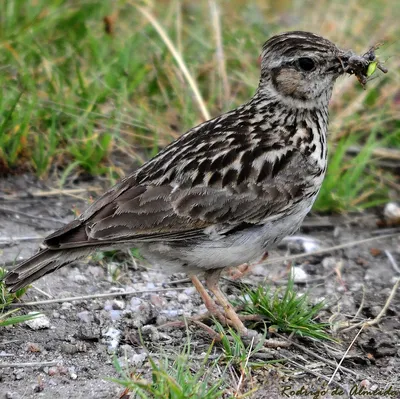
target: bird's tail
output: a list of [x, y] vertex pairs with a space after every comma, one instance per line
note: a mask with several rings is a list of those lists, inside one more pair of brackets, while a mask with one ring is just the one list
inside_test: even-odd
[[10, 291], [10, 292], [14, 292], [21, 288], [22, 288], [43, 276], [61, 267], [74, 261], [85, 257], [93, 251], [93, 248], [82, 248], [63, 250], [44, 249], [25, 261], [18, 265], [15, 269], [11, 271], [4, 277], [3, 281]]

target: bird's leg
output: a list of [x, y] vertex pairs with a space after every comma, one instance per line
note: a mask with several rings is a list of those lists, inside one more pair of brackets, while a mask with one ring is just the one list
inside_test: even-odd
[[230, 279], [234, 280], [238, 280], [244, 276], [246, 274], [247, 274], [251, 267], [248, 263], [244, 263], [228, 271], [228, 275]]
[[268, 251], [266, 251], [263, 255], [261, 259], [256, 263], [259, 264], [263, 262], [267, 259], [269, 255]]
[[229, 273], [229, 277], [233, 280], [237, 280], [241, 278], [246, 274], [249, 273], [254, 266], [260, 264], [265, 261], [268, 257], [269, 256], [268, 252], [265, 252], [261, 259], [259, 261], [254, 264], [245, 263], [236, 267]]
[[225, 317], [224, 316], [219, 309], [217, 305], [207, 291], [204, 286], [201, 282], [196, 275], [191, 275], [190, 278], [192, 282], [202, 299], [206, 307], [210, 314], [217, 317], [221, 323], [226, 323]]
[[216, 298], [218, 303], [222, 306], [225, 312], [227, 319], [229, 319], [229, 324], [233, 326], [242, 336], [248, 335], [249, 330], [244, 326], [243, 322], [242, 322], [232, 306], [227, 299], [221, 290], [219, 286], [219, 279], [222, 269], [215, 269], [205, 272], [205, 278], [206, 284], [210, 291], [214, 294]]

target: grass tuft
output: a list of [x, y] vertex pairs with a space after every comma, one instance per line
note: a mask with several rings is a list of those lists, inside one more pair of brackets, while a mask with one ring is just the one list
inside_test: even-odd
[[120, 378], [110, 380], [125, 387], [125, 395], [131, 393], [142, 399], [185, 399], [189, 398], [198, 399], [202, 398], [207, 399], [217, 399], [223, 397], [223, 389], [225, 385], [223, 379], [214, 377], [219, 375], [216, 362], [209, 362], [210, 354], [213, 346], [211, 345], [199, 367], [195, 365], [189, 359], [191, 346], [187, 345], [181, 354], [177, 356], [175, 360], [171, 361], [166, 355], [159, 362], [151, 357], [148, 358], [150, 369], [150, 377], [146, 378], [136, 371], [131, 372], [124, 370], [116, 358], [114, 360], [114, 365], [117, 371], [120, 375]]
[[0, 327], [10, 326], [30, 320], [40, 315], [40, 313], [32, 313], [28, 315], [16, 315], [14, 314], [21, 309], [14, 309], [4, 312], [5, 308], [11, 303], [17, 300], [22, 297], [25, 293], [28, 287], [23, 288], [13, 293], [9, 293], [5, 285], [2, 281], [7, 272], [7, 270], [3, 268], [0, 268]]
[[257, 353], [263, 352], [266, 348], [264, 346], [266, 337], [265, 336], [260, 340], [257, 336], [257, 340], [250, 342], [244, 342], [239, 334], [231, 328], [225, 329], [218, 321], [214, 321], [221, 338], [220, 346], [222, 347], [223, 354], [220, 359], [226, 364], [235, 368], [242, 374], [242, 373], [246, 375], [253, 369], [258, 367], [262, 367], [268, 364], [276, 363], [277, 360], [267, 361], [260, 359], [255, 360]]
[[4, 278], [8, 271], [5, 269], [0, 267], [0, 310], [5, 308], [10, 304], [13, 302], [17, 301], [24, 295], [28, 288], [29, 287], [25, 287], [18, 290], [14, 293], [10, 293], [5, 285], [2, 280]]
[[294, 279], [292, 274], [284, 290], [279, 288], [272, 291], [269, 287], [261, 286], [254, 289], [247, 289], [244, 293], [241, 303], [243, 307], [243, 313], [248, 314], [261, 316], [266, 319], [270, 326], [269, 330], [276, 330], [288, 333], [292, 333], [304, 337], [309, 337], [321, 340], [335, 340], [328, 333], [329, 323], [322, 323], [317, 321], [319, 312], [325, 307], [325, 302], [319, 302], [315, 305], [311, 304], [308, 293], [300, 294], [296, 293], [294, 286]]

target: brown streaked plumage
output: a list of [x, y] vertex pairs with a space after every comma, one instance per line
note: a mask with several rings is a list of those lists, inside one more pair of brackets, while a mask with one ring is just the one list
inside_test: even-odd
[[47, 237], [44, 242], [44, 249], [9, 272], [3, 281], [14, 291], [67, 264], [86, 256], [94, 250], [115, 247], [137, 247], [143, 256], [166, 271], [186, 271], [192, 278], [210, 311], [223, 318], [218, 308], [198, 281], [196, 274], [205, 273], [207, 284], [226, 313], [229, 322], [243, 334], [248, 332], [219, 289], [217, 282], [222, 268], [255, 260], [263, 255], [271, 245], [297, 230], [316, 198], [325, 174], [327, 153], [326, 137], [328, 118], [328, 105], [335, 79], [346, 72], [365, 77], [370, 59], [340, 50], [330, 41], [308, 32], [289, 32], [272, 37], [263, 47], [260, 82], [257, 92], [249, 102], [233, 110], [193, 128], [103, 195], [74, 221]]

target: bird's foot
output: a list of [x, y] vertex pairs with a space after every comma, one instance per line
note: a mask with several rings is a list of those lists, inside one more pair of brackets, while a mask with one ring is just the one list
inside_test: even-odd
[[[197, 327], [204, 331], [210, 338], [216, 342], [221, 342], [224, 336], [223, 333], [215, 331], [210, 325], [206, 324], [213, 316], [208, 312], [205, 314], [188, 318], [187, 321], [182, 320], [172, 321], [166, 323], [158, 327], [159, 329], [168, 328], [186, 328], [189, 324], [186, 322], [192, 323]], [[257, 345], [261, 342], [264, 347], [276, 349], [289, 347], [291, 344], [290, 342], [272, 338], [266, 338], [265, 335], [247, 328], [245, 333], [240, 334], [242, 341], [248, 345]], [[256, 320], [255, 315], [250, 315], [251, 319], [246, 316], [239, 316], [246, 320]], [[232, 326], [232, 322], [226, 319], [226, 323], [223, 323], [224, 326]], [[234, 337], [227, 335], [228, 340], [233, 341]]]

